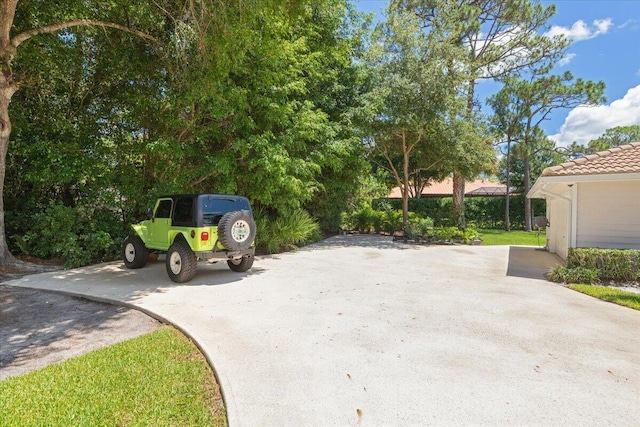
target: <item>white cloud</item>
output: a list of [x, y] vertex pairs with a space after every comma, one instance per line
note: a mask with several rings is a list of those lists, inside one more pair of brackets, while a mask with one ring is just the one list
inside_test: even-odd
[[631, 30], [636, 30], [639, 28], [640, 20], [636, 19], [630, 19], [617, 27], [620, 29], [624, 29], [631, 26]]
[[628, 90], [624, 97], [614, 101], [610, 105], [590, 106], [580, 106], [571, 110], [557, 134], [550, 136], [560, 146], [566, 146], [575, 141], [582, 144], [586, 144], [591, 140], [597, 138], [603, 134], [607, 129], [619, 126], [640, 125], [640, 85], [639, 85]]
[[558, 64], [560, 67], [568, 65], [575, 57], [577, 55], [574, 53], [570, 53], [561, 58]]
[[607, 33], [613, 24], [612, 18], [606, 18], [604, 19], [597, 19], [593, 21], [593, 27], [589, 27], [584, 21], [580, 20], [576, 21], [570, 28], [554, 25], [544, 36], [551, 37], [562, 35], [574, 41], [580, 41], [590, 39]]

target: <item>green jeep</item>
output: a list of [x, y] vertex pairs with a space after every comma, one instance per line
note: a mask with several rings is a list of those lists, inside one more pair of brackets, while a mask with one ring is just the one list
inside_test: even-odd
[[166, 270], [171, 280], [178, 283], [186, 282], [192, 279], [196, 272], [198, 259], [210, 261], [226, 260], [231, 270], [242, 273], [252, 267], [254, 260], [254, 243], [256, 228], [248, 198], [239, 196], [212, 194], [182, 194], [159, 197], [153, 211], [148, 211], [148, 219], [132, 226], [136, 233], [126, 238], [123, 244], [122, 254], [125, 266], [131, 269], [141, 268], [146, 264], [150, 253], [166, 253]]

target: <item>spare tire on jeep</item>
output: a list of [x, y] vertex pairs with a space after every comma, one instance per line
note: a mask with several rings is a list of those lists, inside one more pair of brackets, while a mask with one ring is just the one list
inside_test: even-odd
[[220, 220], [218, 224], [218, 238], [220, 242], [227, 250], [236, 251], [247, 249], [250, 247], [254, 240], [256, 232], [256, 225], [249, 211], [232, 211], [225, 214]]

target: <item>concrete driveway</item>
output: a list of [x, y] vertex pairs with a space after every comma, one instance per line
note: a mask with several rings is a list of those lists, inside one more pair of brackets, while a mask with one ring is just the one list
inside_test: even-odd
[[400, 245], [380, 236], [344, 236], [292, 253], [258, 259], [249, 274], [232, 273], [225, 265], [200, 265], [197, 277], [189, 284], [177, 285], [167, 279], [163, 262], [157, 262], [141, 270], [127, 270], [119, 263], [28, 277], [7, 284], [61, 291], [130, 304], [179, 326], [199, 344], [216, 371], [224, 395], [231, 427], [242, 426], [556, 425], [637, 425], [640, 418], [640, 312], [606, 303], [541, 280], [543, 272], [558, 260], [550, 254], [530, 248], [448, 246], [428, 247]]

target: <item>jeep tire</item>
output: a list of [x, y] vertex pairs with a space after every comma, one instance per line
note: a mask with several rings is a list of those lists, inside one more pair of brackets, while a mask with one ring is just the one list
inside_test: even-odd
[[220, 220], [218, 224], [218, 239], [225, 249], [231, 251], [236, 251], [248, 249], [254, 241], [256, 230], [256, 225], [250, 213], [246, 211], [232, 211], [225, 214]]
[[242, 258], [234, 260], [228, 260], [227, 263], [231, 270], [235, 272], [244, 272], [248, 270], [252, 267], [254, 261], [254, 257], [250, 255], [251, 256], [243, 256]]
[[179, 237], [173, 243], [169, 248], [166, 254], [166, 268], [168, 276], [173, 282], [180, 283], [188, 282], [195, 276], [197, 268], [197, 259], [194, 253], [184, 239]]
[[136, 269], [144, 267], [148, 261], [149, 253], [142, 240], [138, 235], [131, 235], [124, 239], [122, 250], [122, 256], [125, 266], [130, 269]]

